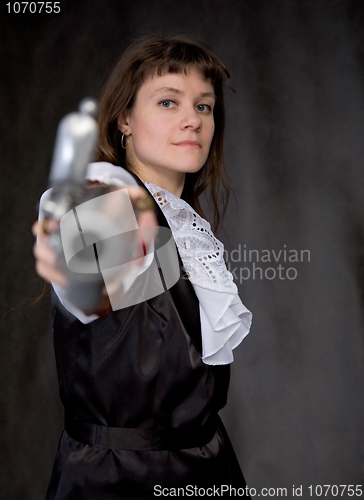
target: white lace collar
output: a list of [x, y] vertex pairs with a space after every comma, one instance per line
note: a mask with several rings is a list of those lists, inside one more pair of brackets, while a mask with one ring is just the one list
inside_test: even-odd
[[200, 303], [200, 308], [203, 354], [203, 361], [207, 364], [226, 364], [233, 361], [232, 351], [243, 339], [249, 333], [252, 315], [241, 302], [232, 275], [227, 269], [223, 258], [224, 246], [214, 235], [208, 222], [196, 213], [188, 203], [169, 192], [153, 184], [144, 182], [144, 184], [159, 205], [168, 222], [175, 240], [184, 268], [193, 286]]

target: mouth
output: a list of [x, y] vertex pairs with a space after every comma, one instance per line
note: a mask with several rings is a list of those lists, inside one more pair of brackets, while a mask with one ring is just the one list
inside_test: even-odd
[[177, 143], [173, 143], [173, 145], [180, 147], [183, 147], [189, 149], [198, 149], [196, 150], [202, 149], [202, 147], [198, 141], [188, 140], [184, 140], [186, 141], [181, 141]]

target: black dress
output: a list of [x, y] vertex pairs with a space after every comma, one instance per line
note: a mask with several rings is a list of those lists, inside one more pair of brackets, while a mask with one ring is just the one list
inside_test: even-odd
[[[230, 365], [210, 366], [201, 361], [201, 340], [199, 304], [191, 283], [186, 279], [181, 263], [181, 277], [175, 286], [150, 300], [116, 311], [85, 325], [67, 312], [53, 293], [53, 316], [54, 342], [61, 398], [65, 408], [65, 430], [61, 437], [46, 500], [112, 500], [132, 498], [154, 498], [163, 492], [173, 495], [179, 487], [190, 493], [196, 488], [220, 488], [222, 484], [234, 488], [245, 488], [245, 481], [226, 432], [218, 416], [218, 411], [225, 405], [230, 375]], [[163, 213], [158, 209], [159, 225], [169, 227]], [[134, 286], [142, 286], [140, 280]]]

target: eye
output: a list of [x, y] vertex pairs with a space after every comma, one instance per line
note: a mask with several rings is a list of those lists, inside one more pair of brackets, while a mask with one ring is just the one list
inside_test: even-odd
[[176, 103], [174, 101], [170, 100], [162, 100], [164, 101], [160, 101], [159, 103], [162, 107], [167, 108], [171, 108], [176, 106]]
[[198, 111], [208, 113], [212, 111], [212, 107], [210, 105], [206, 104], [200, 104], [196, 106], [196, 108]]

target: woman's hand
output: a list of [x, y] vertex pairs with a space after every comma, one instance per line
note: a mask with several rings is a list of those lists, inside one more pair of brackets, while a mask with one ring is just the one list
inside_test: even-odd
[[[44, 280], [60, 286], [66, 289], [69, 282], [66, 272], [62, 272], [57, 264], [58, 260], [57, 252], [53, 249], [50, 243], [50, 235], [59, 229], [59, 222], [53, 219], [49, 219], [40, 223], [36, 222], [33, 226], [33, 233], [37, 238], [33, 250], [36, 261], [36, 271]], [[146, 248], [148, 248], [157, 232], [157, 220], [153, 207], [153, 200], [144, 188], [137, 186], [127, 186], [128, 194], [135, 209], [138, 224], [141, 229], [144, 226], [149, 226], [148, 231], [143, 231], [143, 242]], [[144, 248], [135, 248], [133, 264], [141, 265], [144, 260]], [[106, 203], [104, 207], [106, 213], [112, 214], [120, 214], [120, 207], [110, 206]], [[105, 311], [109, 307], [105, 302], [107, 293], [104, 286], [102, 297], [100, 297], [100, 301], [101, 311]], [[120, 188], [111, 187], [110, 191], [114, 191]], [[97, 186], [91, 185], [90, 190]], [[98, 313], [100, 308], [93, 312]], [[116, 275], [116, 283], [118, 279]], [[90, 314], [90, 310], [86, 313]]]

